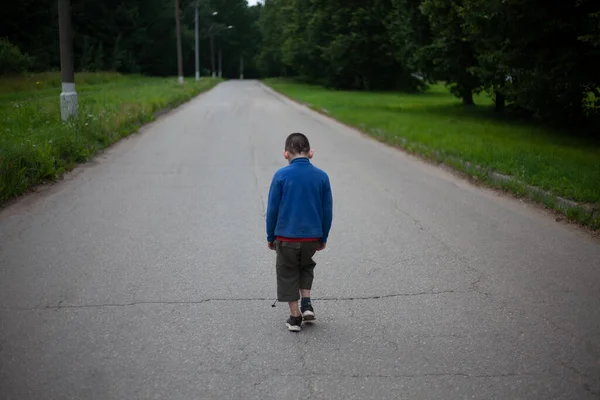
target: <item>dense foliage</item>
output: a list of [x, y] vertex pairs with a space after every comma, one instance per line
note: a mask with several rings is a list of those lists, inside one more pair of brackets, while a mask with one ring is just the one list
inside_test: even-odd
[[[174, 0], [71, 0], [76, 71], [110, 71], [165, 76], [177, 74], [177, 63]], [[195, 71], [194, 54], [194, 7], [199, 4], [200, 38], [200, 63], [203, 75], [210, 74], [211, 66], [209, 27], [213, 27], [216, 54], [221, 46], [223, 57], [223, 74], [227, 77], [239, 77], [240, 55], [245, 54], [245, 75], [257, 77], [251, 61], [257, 49], [259, 35], [256, 24], [259, 11], [257, 7], [248, 8], [246, 0], [180, 0], [184, 70], [185, 76], [193, 76]], [[33, 58], [32, 70], [41, 71], [60, 68], [58, 24], [58, 4], [56, 0], [20, 0], [6, 3], [0, 18], [0, 36], [7, 39]], [[215, 54], [216, 61], [215, 66], [218, 70], [218, 58]], [[234, 27], [229, 30], [224, 28], [230, 25]]]
[[486, 91], [491, 94], [499, 111], [509, 106], [523, 114], [558, 122], [597, 124], [600, 108], [600, 2], [593, 0], [565, 0], [561, 1], [525, 0], [265, 0], [260, 22], [263, 43], [258, 59], [262, 73], [269, 75], [297, 75], [308, 81], [342, 89], [395, 89], [414, 90], [422, 87], [421, 82], [444, 81], [464, 105], [473, 105], [473, 93]]
[[18, 47], [5, 38], [0, 38], [0, 75], [15, 75], [24, 72], [31, 67], [32, 61], [31, 57], [22, 53]]
[[[239, 76], [240, 55], [245, 55], [245, 77], [292, 76], [337, 89], [419, 91], [432, 81], [443, 81], [465, 105], [473, 105], [473, 94], [482, 91], [490, 93], [499, 111], [509, 107], [524, 115], [536, 116], [545, 120], [598, 126], [600, 109], [600, 4], [597, 0], [379, 0], [265, 0], [257, 6], [249, 7], [246, 0], [199, 0], [200, 14], [202, 75], [208, 75], [211, 69], [210, 32], [214, 34], [215, 56], [222, 47], [224, 77]], [[156, 75], [175, 75], [177, 70], [175, 41], [174, 0], [72, 0], [76, 68], [80, 71], [108, 70]], [[0, 23], [0, 36], [9, 39], [2, 42], [3, 54], [15, 54], [20, 61], [10, 66], [3, 58], [0, 73], [14, 73], [24, 69], [47, 70], [59, 67], [57, 0], [21, 0], [5, 4]], [[184, 74], [191, 77], [194, 72], [194, 9], [197, 0], [181, 0]]]

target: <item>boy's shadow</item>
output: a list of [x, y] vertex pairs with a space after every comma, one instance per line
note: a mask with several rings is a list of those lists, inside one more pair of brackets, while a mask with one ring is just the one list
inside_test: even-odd
[[312, 331], [316, 329], [318, 324], [314, 322], [305, 321], [302, 325], [302, 331]]

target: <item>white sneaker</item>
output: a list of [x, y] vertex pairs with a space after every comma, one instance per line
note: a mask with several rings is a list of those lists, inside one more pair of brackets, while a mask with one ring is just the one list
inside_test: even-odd
[[304, 321], [313, 321], [316, 319], [313, 307], [311, 306], [313, 305], [308, 305], [307, 307], [303, 308], [302, 315]]

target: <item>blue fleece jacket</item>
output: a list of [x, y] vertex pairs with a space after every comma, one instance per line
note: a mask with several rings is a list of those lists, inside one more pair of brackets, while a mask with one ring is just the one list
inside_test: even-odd
[[269, 192], [266, 220], [267, 242], [273, 242], [277, 236], [289, 238], [317, 238], [326, 244], [332, 222], [332, 194], [328, 175], [323, 171], [312, 165], [308, 158], [303, 157], [292, 160], [289, 165], [278, 170], [273, 177]]

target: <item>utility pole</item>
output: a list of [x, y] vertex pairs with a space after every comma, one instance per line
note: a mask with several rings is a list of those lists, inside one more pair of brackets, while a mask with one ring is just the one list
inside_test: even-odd
[[61, 117], [64, 122], [72, 117], [76, 117], [78, 112], [78, 96], [75, 88], [74, 75], [74, 64], [72, 44], [72, 33], [70, 0], [58, 0], [59, 28], [60, 53], [61, 65], [62, 91], [60, 95], [61, 111]]
[[176, 24], [177, 46], [178, 69], [179, 83], [183, 84], [184, 80], [183, 76], [182, 55], [181, 40], [180, 21], [180, 17], [179, 0], [175, 0], [175, 14]]
[[243, 80], [244, 78], [244, 59], [243, 52], [240, 57], [240, 80]]
[[198, 81], [200, 77], [199, 60], [199, 28], [198, 7], [198, 2], [196, 3], [195, 12], [195, 67], [196, 71], [195, 76], [196, 81]]

